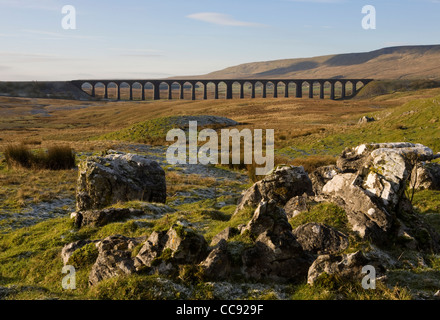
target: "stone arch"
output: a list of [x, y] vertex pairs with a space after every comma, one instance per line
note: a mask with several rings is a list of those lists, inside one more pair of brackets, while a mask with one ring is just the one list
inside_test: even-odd
[[205, 83], [207, 95], [207, 99], [215, 99], [216, 85], [213, 81], [210, 81]]
[[175, 81], [173, 81], [168, 83], [169, 86], [168, 97], [169, 100], [174, 99], [179, 99], [180, 97], [180, 90], [181, 86], [179, 82]]
[[103, 98], [105, 97], [105, 93], [106, 85], [102, 82], [99, 81], [94, 84], [94, 96], [99, 98]]
[[190, 100], [191, 98], [192, 93], [193, 85], [190, 81], [186, 81], [182, 83], [182, 90], [183, 94], [182, 98], [186, 100]]
[[313, 80], [312, 83], [312, 89], [311, 94], [312, 92], [311, 98], [319, 97], [320, 96], [321, 86], [321, 81], [317, 80]]
[[346, 90], [345, 88], [346, 93], [346, 97], [350, 97], [354, 95], [354, 85], [353, 81], [350, 80], [346, 82]]
[[301, 85], [301, 89], [303, 97], [309, 97], [310, 87], [311, 86], [313, 86], [313, 82], [306, 80], [307, 81], [303, 81]]
[[154, 83], [147, 81], [149, 82], [147, 82], [143, 84], [143, 88], [144, 94], [143, 93], [144, 100], [150, 100], [154, 99], [154, 91], [155, 87]]
[[239, 99], [240, 97], [240, 95], [242, 84], [240, 81], [233, 81], [232, 84], [232, 98], [235, 99]]
[[107, 83], [107, 99], [113, 99], [117, 100], [118, 96], [118, 85], [116, 82], [110, 81], [112, 82]]
[[340, 99], [342, 98], [343, 82], [339, 80], [338, 80], [334, 82], [335, 90], [335, 94], [334, 98], [336, 99]]
[[297, 84], [296, 83], [292, 81], [288, 81], [287, 84], [288, 93], [288, 97], [295, 97], [296, 92], [297, 88]]
[[218, 81], [218, 98], [221, 99], [226, 99], [227, 89], [227, 85], [224, 81], [220, 81], [219, 83]]
[[88, 82], [83, 82], [81, 86], [81, 90], [90, 95], [94, 94], [93, 93], [94, 84], [93, 86], [92, 84]]
[[324, 81], [322, 82], [323, 92], [323, 98], [327, 98], [325, 97], [331, 98], [331, 94], [332, 84], [330, 81]]
[[286, 97], [286, 93], [287, 87], [286, 83], [283, 81], [279, 81], [276, 83], [277, 93], [277, 97]]
[[275, 83], [272, 81], [267, 81], [265, 85], [266, 97], [274, 97], [275, 89]]
[[365, 85], [365, 83], [363, 81], [359, 80], [360, 81], [355, 81], [354, 86], [354, 94], [357, 94], [359, 90], [361, 90]]
[[245, 81], [242, 83], [243, 89], [243, 98], [252, 98], [252, 90], [253, 84], [249, 81]]
[[143, 87], [141, 83], [137, 81], [136, 81], [131, 84], [131, 99], [134, 100], [143, 100], [142, 90], [142, 86]]
[[264, 84], [262, 81], [257, 81], [254, 83], [255, 91], [255, 97], [260, 98], [264, 97], [263, 96], [263, 90], [265, 85]]
[[157, 90], [159, 96], [155, 99], [157, 100], [162, 99], [168, 99], [169, 97], [169, 85], [167, 82], [163, 81], [157, 84], [159, 88], [158, 92]]
[[118, 100], [128, 100], [130, 97], [130, 91], [131, 85], [127, 82], [123, 81], [118, 84]]
[[[206, 84], [205, 83], [201, 81], [198, 81], [194, 83], [194, 100], [200, 100], [204, 99], [205, 91]], [[207, 95], [207, 92], [206, 93]]]

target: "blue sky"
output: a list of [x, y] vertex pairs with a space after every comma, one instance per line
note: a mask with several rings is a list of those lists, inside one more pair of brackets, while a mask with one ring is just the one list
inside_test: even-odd
[[[354, 0], [274, 0], [270, 1], [254, 0], [164, 0], [158, 1], [122, 0], [0, 0], [0, 80], [65, 80], [95, 78], [161, 78], [165, 77], [203, 74], [239, 64], [249, 62], [308, 57], [331, 54], [370, 51], [390, 46], [432, 44], [440, 44], [440, 0]], [[376, 9], [376, 30], [363, 30], [361, 23], [364, 16], [361, 11], [364, 5], [373, 5]], [[64, 5], [73, 5], [76, 10], [76, 30], [63, 30], [61, 23], [64, 16], [61, 11]]]

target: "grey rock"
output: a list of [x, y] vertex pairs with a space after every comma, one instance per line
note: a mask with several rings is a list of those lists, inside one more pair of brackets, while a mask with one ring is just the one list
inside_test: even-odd
[[165, 203], [166, 199], [166, 188], [165, 173], [158, 163], [141, 156], [132, 154], [110, 154], [103, 157], [96, 156], [88, 158], [79, 164], [79, 174], [76, 197], [77, 201], [77, 211], [100, 209], [116, 203], [137, 200], [151, 202]]
[[116, 276], [133, 274], [136, 270], [133, 259], [131, 256], [131, 251], [139, 242], [139, 240], [119, 235], [115, 235], [106, 238], [103, 240], [97, 243], [98, 257], [95, 263], [92, 267], [91, 273], [89, 275], [89, 285], [93, 286], [105, 279], [111, 278]]
[[222, 231], [216, 235], [215, 235], [211, 241], [210, 246], [215, 246], [222, 240], [227, 240], [238, 234], [239, 234], [239, 230], [235, 228], [227, 227]]
[[419, 190], [440, 190], [440, 163], [423, 162], [419, 162], [413, 169], [411, 176], [411, 180], [410, 187]]
[[250, 188], [243, 193], [240, 201], [237, 206], [236, 213], [247, 206], [251, 206], [255, 207], [262, 201], [275, 200], [280, 206], [284, 206], [292, 197], [305, 194], [303, 193], [313, 195], [312, 184], [306, 171], [305, 172], [303, 167], [287, 166], [277, 168], [262, 180], [257, 182]]
[[324, 185], [329, 181], [336, 175], [341, 173], [341, 170], [335, 165], [328, 165], [330, 166], [326, 166], [320, 167], [314, 170], [309, 176], [312, 183], [313, 191], [316, 194], [320, 194]]
[[261, 202], [257, 209], [256, 209], [252, 218], [246, 226], [241, 231], [242, 234], [247, 231], [256, 237], [262, 233], [266, 231], [270, 231], [277, 234], [287, 231], [291, 232], [292, 228], [287, 219], [287, 216], [283, 208], [278, 207], [276, 201], [272, 200], [266, 202]]
[[160, 273], [168, 273], [175, 269], [178, 265], [189, 264], [197, 264], [204, 260], [208, 254], [208, 246], [203, 236], [199, 235], [191, 229], [184, 227], [175, 225], [165, 232], [153, 232], [143, 245], [135, 259], [135, 266], [138, 271], [145, 267], [152, 268], [151, 272], [157, 271]]
[[217, 245], [209, 254], [205, 260], [200, 263], [201, 268], [202, 267], [204, 279], [217, 281], [226, 279], [230, 276], [233, 264], [229, 255], [227, 247], [227, 243], [225, 239], [220, 239]]
[[265, 231], [259, 235], [254, 246], [245, 250], [242, 255], [242, 273], [248, 279], [259, 280], [270, 280], [280, 282], [288, 281], [291, 282], [300, 282], [306, 279], [307, 272], [313, 260], [310, 256], [305, 253], [291, 232], [284, 232], [280, 234], [276, 234], [270, 231]]
[[67, 264], [70, 258], [76, 250], [80, 249], [81, 248], [90, 243], [94, 243], [98, 242], [98, 240], [94, 241], [90, 240], [78, 240], [80, 241], [73, 242], [68, 244], [64, 246], [61, 252], [61, 257], [64, 264], [65, 265]]
[[344, 250], [349, 246], [348, 237], [334, 228], [318, 223], [308, 223], [295, 228], [292, 233], [300, 244], [303, 250], [315, 254], [334, 254]]
[[360, 280], [364, 275], [362, 273], [362, 268], [369, 264], [368, 260], [361, 251], [350, 254], [342, 255], [320, 255], [309, 268], [307, 280], [308, 284], [313, 285], [318, 278], [324, 273], [330, 276], [337, 276], [341, 281], [352, 280]]
[[347, 173], [336, 176], [323, 187], [322, 193], [328, 197], [330, 201], [342, 206], [346, 211], [348, 220], [353, 230], [359, 234], [362, 238], [369, 238], [378, 243], [383, 243], [386, 239], [387, 233], [392, 226], [393, 216], [377, 204], [375, 198], [368, 194], [360, 187], [356, 184], [357, 176], [351, 173]]
[[376, 121], [376, 119], [374, 117], [364, 116], [363, 117], [359, 119], [358, 124], [363, 124], [371, 122]]
[[308, 196], [304, 195], [305, 196], [297, 196], [290, 199], [283, 208], [286, 214], [288, 219], [290, 219], [300, 214], [300, 213], [307, 212], [308, 210]]

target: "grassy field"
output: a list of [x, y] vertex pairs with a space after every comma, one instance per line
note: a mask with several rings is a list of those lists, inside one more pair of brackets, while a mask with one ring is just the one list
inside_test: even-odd
[[[125, 139], [120, 133], [139, 123], [157, 124], [160, 118], [179, 115], [216, 115], [230, 118], [241, 123], [237, 128], [264, 129], [275, 129], [275, 149], [278, 162], [308, 165], [312, 167], [323, 161], [330, 162], [345, 148], [368, 142], [410, 141], [425, 144], [436, 152], [440, 152], [440, 89], [421, 89], [413, 91], [400, 91], [374, 97], [340, 101], [289, 98], [191, 101], [182, 100], [160, 101], [100, 101], [90, 102], [80, 101], [0, 97], [0, 211], [0, 287], [8, 287], [8, 299], [32, 299], [49, 298], [72, 299], [146, 299], [155, 298], [150, 284], [160, 285], [156, 276], [139, 276], [111, 279], [93, 288], [88, 287], [86, 278], [92, 266], [86, 258], [78, 265], [77, 290], [71, 291], [62, 290], [60, 284], [62, 278], [60, 252], [64, 245], [79, 239], [99, 239], [116, 233], [131, 236], [149, 235], [153, 230], [165, 230], [182, 217], [197, 225], [208, 241], [218, 232], [229, 226], [236, 226], [247, 221], [253, 212], [245, 212], [232, 218], [235, 207], [234, 203], [240, 192], [251, 185], [244, 172], [225, 168], [217, 169], [240, 174], [244, 180], [225, 179], [220, 183], [213, 177], [185, 173], [182, 169], [165, 166], [168, 189], [168, 204], [177, 210], [157, 220], [144, 220], [113, 223], [101, 228], [87, 227], [75, 232], [68, 215], [73, 209], [77, 173], [76, 169], [52, 171], [32, 168], [8, 167], [2, 150], [11, 145], [25, 145], [36, 153], [55, 145], [68, 146], [74, 149], [77, 161], [109, 149], [136, 148], [138, 142]], [[396, 270], [391, 274], [393, 287], [381, 286], [373, 293], [367, 293], [354, 284], [324, 283], [317, 287], [287, 285], [283, 288], [286, 299], [409, 299], [420, 289], [420, 282], [430, 282], [429, 290], [433, 290], [440, 282], [440, 257], [433, 255], [425, 256], [425, 266], [414, 265], [409, 278], [404, 270]], [[290, 221], [293, 227], [307, 222], [311, 219], [334, 225], [345, 230], [346, 223], [344, 213], [339, 207], [320, 204], [310, 210], [310, 216], [300, 216]], [[422, 191], [415, 194], [414, 206], [440, 232], [440, 193], [436, 191]], [[60, 215], [27, 225], [27, 209], [36, 205], [52, 204], [65, 199], [70, 200], [57, 209]], [[189, 280], [182, 274], [176, 283], [184, 285], [190, 283], [195, 290], [185, 298], [216, 298], [208, 285]], [[214, 186], [221, 197], [184, 202], [181, 193], [197, 194]], [[246, 297], [267, 299], [278, 297], [269, 287]], [[377, 121], [361, 125], [356, 124], [363, 115], [373, 116]], [[417, 252], [406, 252], [401, 254], [409, 261], [418, 261]], [[352, 238], [350, 250], [365, 246]], [[175, 292], [170, 292], [165, 298], [180, 296]], [[246, 244], [246, 239], [234, 239], [238, 243]], [[102, 139], [108, 134], [113, 140]]]

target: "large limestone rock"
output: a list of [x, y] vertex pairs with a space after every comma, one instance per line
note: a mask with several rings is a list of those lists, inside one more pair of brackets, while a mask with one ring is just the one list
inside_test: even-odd
[[233, 266], [233, 262], [230, 256], [228, 251], [228, 247], [227, 243], [225, 239], [221, 239], [217, 244], [215, 248], [211, 251], [205, 260], [200, 263], [200, 266], [202, 269], [204, 279], [209, 280], [213, 280], [215, 281], [228, 279], [232, 272]]
[[127, 275], [132, 274], [136, 271], [133, 260], [131, 256], [131, 252], [135, 246], [139, 244], [139, 240], [119, 235], [115, 235], [106, 238], [96, 244], [99, 253], [96, 261], [92, 268], [89, 278], [89, 285], [93, 286], [103, 280], [121, 275]]
[[308, 284], [313, 285], [318, 278], [325, 273], [328, 276], [337, 276], [341, 280], [359, 280], [363, 278], [362, 269], [363, 267], [369, 264], [369, 260], [364, 255], [361, 251], [353, 253], [339, 256], [335, 255], [320, 255], [309, 268], [307, 280]]
[[420, 191], [425, 189], [430, 190], [440, 190], [440, 163], [423, 162], [419, 162], [414, 168], [412, 172], [411, 178], [411, 182], [410, 187]]
[[382, 143], [380, 144], [366, 144], [350, 149], [346, 149], [338, 160], [337, 165], [342, 172], [336, 175], [322, 187], [321, 194], [314, 199], [324, 197], [320, 200], [330, 201], [342, 206], [346, 210], [348, 219], [354, 231], [358, 232], [362, 238], [370, 239], [377, 244], [383, 243], [389, 239], [389, 232], [398, 229], [398, 220], [397, 215], [404, 207], [408, 207], [408, 201], [404, 194], [410, 174], [418, 160], [429, 160], [435, 157], [431, 149], [419, 144], [405, 143]]
[[348, 221], [354, 231], [358, 233], [363, 238], [369, 238], [378, 243], [383, 243], [386, 239], [386, 234], [390, 229], [392, 225], [393, 219], [392, 215], [384, 208], [378, 205], [376, 197], [366, 193], [366, 191], [357, 185], [357, 176], [351, 173], [347, 173], [336, 176], [323, 187], [322, 194], [327, 196], [333, 202], [344, 207], [347, 214]]
[[191, 264], [199, 264], [208, 254], [208, 246], [203, 236], [197, 234], [191, 229], [176, 225], [165, 232], [153, 232], [143, 245], [135, 259], [135, 267], [139, 270], [146, 268], [153, 272], [158, 271], [162, 273], [171, 273], [178, 265]]
[[251, 206], [255, 207], [262, 201], [274, 200], [281, 206], [283, 206], [293, 197], [305, 194], [313, 194], [312, 188], [312, 184], [306, 171], [305, 172], [303, 167], [287, 166], [277, 168], [269, 175], [262, 180], [257, 182], [250, 188], [244, 192], [235, 212], [237, 212], [247, 206]]
[[334, 228], [320, 223], [307, 223], [296, 228], [293, 232], [293, 234], [302, 247], [304, 251], [316, 254], [334, 254], [344, 250], [349, 246], [348, 237]]
[[151, 202], [165, 203], [166, 197], [166, 188], [165, 173], [158, 163], [141, 156], [132, 154], [110, 154], [102, 157], [98, 156], [90, 157], [79, 164], [79, 174], [76, 197], [77, 201], [77, 211], [96, 209], [100, 209], [115, 203], [136, 200]]
[[241, 231], [241, 233], [248, 231], [256, 237], [262, 233], [266, 231], [270, 231], [277, 234], [287, 231], [291, 231], [292, 228], [287, 219], [286, 213], [283, 208], [278, 207], [275, 200], [271, 200], [267, 202], [261, 202], [257, 209], [256, 209], [252, 218], [248, 223]]
[[313, 259], [304, 252], [301, 246], [292, 234], [292, 228], [287, 219], [286, 213], [282, 208], [278, 207], [275, 200], [271, 200], [267, 202], [261, 202], [248, 224], [242, 229], [241, 233], [249, 232], [252, 236], [256, 238], [254, 245], [243, 252], [242, 257], [242, 272], [246, 278], [257, 280], [261, 280], [268, 279], [276, 281], [299, 281], [304, 278]]
[[303, 251], [301, 246], [296, 240], [291, 232], [284, 232], [279, 234], [269, 231], [265, 231], [259, 235], [254, 246], [244, 251], [242, 257], [243, 264], [242, 268], [242, 272], [246, 278], [256, 280], [270, 280], [280, 282], [290, 281], [291, 282], [299, 282], [305, 280], [309, 267], [312, 263], [313, 259]]
[[316, 194], [320, 194], [324, 185], [334, 177], [338, 174], [342, 172], [340, 170], [337, 166], [333, 165], [328, 165], [330, 166], [326, 166], [320, 167], [314, 170], [309, 176], [312, 183], [313, 192]]

